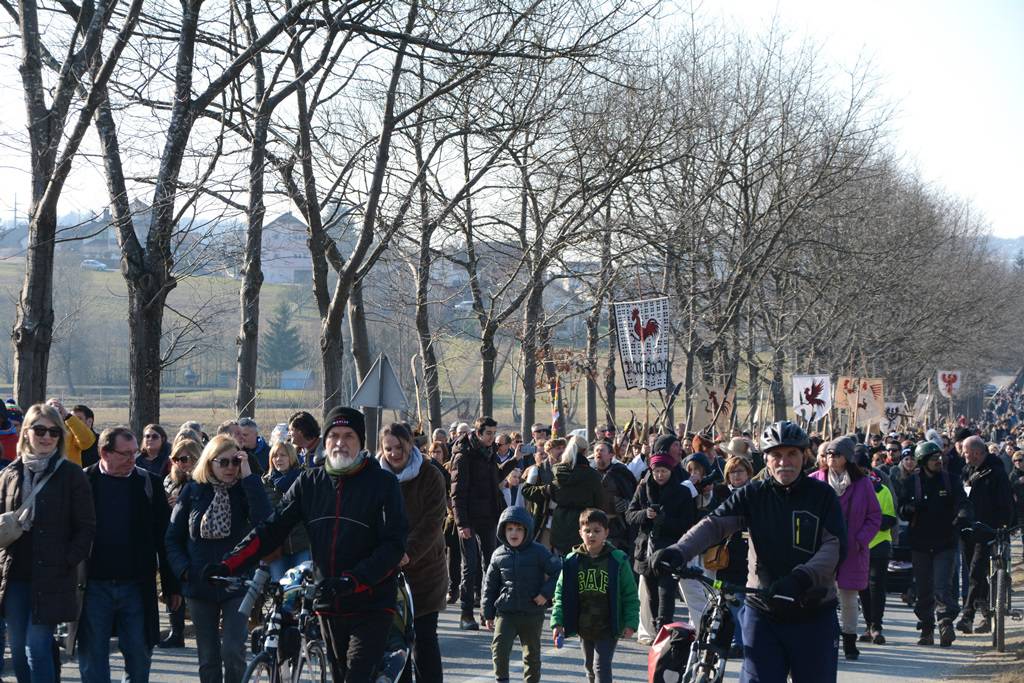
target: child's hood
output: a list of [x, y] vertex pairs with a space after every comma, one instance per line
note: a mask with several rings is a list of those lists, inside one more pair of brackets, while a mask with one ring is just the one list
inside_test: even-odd
[[499, 518], [499, 522], [497, 530], [497, 537], [500, 542], [506, 546], [511, 548], [508, 543], [506, 537], [506, 527], [508, 523], [512, 522], [520, 524], [525, 527], [526, 531], [524, 541], [518, 548], [522, 548], [528, 545], [532, 541], [533, 535], [533, 518], [525, 508], [517, 506], [512, 506], [505, 509]]

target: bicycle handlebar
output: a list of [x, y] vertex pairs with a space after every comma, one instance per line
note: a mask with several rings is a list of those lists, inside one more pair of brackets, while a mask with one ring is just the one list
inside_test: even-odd
[[787, 602], [795, 602], [791, 596], [771, 594], [767, 589], [742, 586], [706, 577], [700, 569], [688, 567], [677, 569], [672, 569], [672, 575], [678, 579], [692, 579], [698, 581], [710, 589], [732, 594], [748, 594], [757, 595], [763, 598], [781, 600]]

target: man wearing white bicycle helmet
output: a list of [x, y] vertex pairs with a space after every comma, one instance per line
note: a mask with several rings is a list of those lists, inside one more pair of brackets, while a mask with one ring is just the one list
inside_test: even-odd
[[837, 681], [839, 627], [836, 615], [837, 597], [835, 579], [836, 568], [845, 551], [846, 532], [839, 501], [830, 485], [809, 478], [803, 471], [804, 456], [810, 445], [806, 432], [790, 421], [779, 421], [767, 427], [760, 438], [770, 476], [739, 489], [682, 537], [678, 543], [656, 552], [651, 561], [667, 572], [679, 568], [706, 548], [718, 544], [746, 526], [750, 535], [747, 587], [763, 589], [770, 598], [749, 594], [741, 625], [744, 648], [744, 659], [740, 680], [747, 683], [784, 683], [790, 675], [794, 683], [823, 683]]

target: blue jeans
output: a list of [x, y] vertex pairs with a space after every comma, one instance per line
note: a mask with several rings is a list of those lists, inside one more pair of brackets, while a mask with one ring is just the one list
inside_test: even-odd
[[124, 659], [124, 681], [134, 683], [148, 683], [152, 650], [145, 639], [145, 608], [141, 581], [100, 580], [90, 579], [87, 584], [78, 633], [78, 660], [82, 683], [110, 683], [110, 640], [116, 623], [118, 638], [118, 647]]
[[283, 555], [269, 564], [269, 570], [271, 579], [275, 582], [281, 579], [288, 570], [303, 562], [311, 559], [311, 551], [308, 549], [289, 555]]
[[580, 641], [584, 656], [584, 661], [587, 678], [590, 683], [613, 683], [612, 668], [612, 662], [618, 639], [612, 638], [597, 640], [591, 640], [580, 637]]
[[728, 608], [732, 616], [734, 625], [734, 630], [732, 644], [743, 648], [743, 642], [742, 627], [743, 615], [745, 611], [745, 599], [742, 595], [738, 597], [738, 604], [729, 604]]
[[919, 621], [929, 630], [933, 629], [936, 621], [936, 606], [938, 606], [938, 619], [940, 623], [945, 622], [951, 623], [957, 616], [959, 609], [958, 594], [955, 588], [954, 560], [955, 550], [951, 548], [931, 553], [913, 550], [911, 555], [914, 581], [917, 591], [917, 597], [914, 610]]
[[32, 598], [30, 581], [8, 581], [3, 604], [3, 615], [7, 623], [13, 665], [18, 683], [55, 683], [56, 673], [54, 659], [54, 625], [37, 624], [32, 621], [31, 606]]
[[837, 679], [839, 626], [836, 613], [833, 609], [826, 609], [809, 621], [796, 623], [784, 623], [773, 620], [756, 609], [748, 607], [743, 610], [742, 636], [744, 643], [744, 660], [740, 675], [740, 683], [755, 681], [785, 681], [787, 674], [791, 674], [793, 683], [835, 683]]

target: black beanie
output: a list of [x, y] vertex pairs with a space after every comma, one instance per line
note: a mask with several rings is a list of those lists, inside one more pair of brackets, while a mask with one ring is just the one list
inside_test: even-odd
[[667, 434], [659, 437], [656, 441], [652, 450], [652, 454], [665, 453], [669, 453], [671, 446], [678, 441], [677, 437], [671, 434]]
[[962, 441], [966, 439], [974, 434], [971, 430], [965, 427], [958, 427], [955, 431], [953, 440], [956, 442]]
[[327, 414], [322, 431], [322, 437], [325, 441], [328, 432], [332, 427], [341, 426], [349, 427], [355, 431], [360, 439], [360, 448], [365, 448], [365, 421], [364, 416], [359, 410], [349, 407], [339, 407], [334, 408]]

